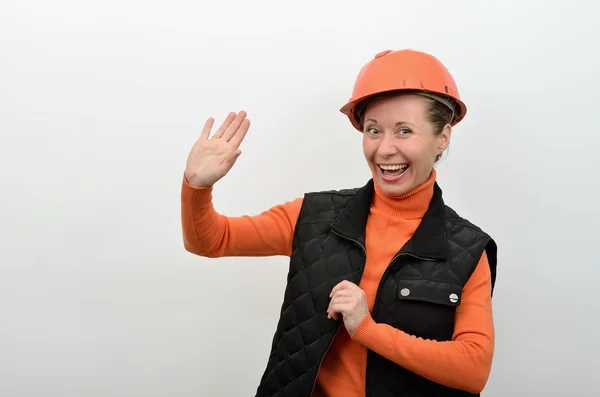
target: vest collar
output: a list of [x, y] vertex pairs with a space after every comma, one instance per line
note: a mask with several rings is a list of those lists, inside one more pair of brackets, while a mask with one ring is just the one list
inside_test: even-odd
[[[402, 248], [400, 252], [426, 259], [437, 260], [446, 260], [445, 206], [442, 196], [442, 191], [437, 182], [434, 182], [434, 192], [430, 204], [414, 234]], [[347, 205], [332, 222], [332, 230], [365, 246], [365, 236], [367, 221], [369, 214], [371, 201], [374, 193], [374, 182], [371, 178], [364, 187], [359, 188], [349, 201]]]

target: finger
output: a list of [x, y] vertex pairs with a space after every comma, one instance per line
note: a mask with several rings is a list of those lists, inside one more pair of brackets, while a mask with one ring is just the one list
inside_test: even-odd
[[200, 136], [200, 139], [207, 139], [214, 124], [214, 118], [211, 117], [206, 121]]
[[230, 112], [214, 135], [212, 136], [214, 137], [221, 138], [225, 131], [231, 124], [235, 119], [236, 117], [236, 113], [234, 112]]
[[334, 305], [341, 304], [353, 304], [357, 302], [357, 299], [354, 297], [338, 297], [330, 303], [330, 307], [332, 308], [336, 306]]
[[328, 307], [327, 311], [329, 315], [328, 317], [336, 313], [334, 309], [337, 305], [342, 304], [346, 304], [351, 305], [355, 304], [356, 300], [354, 297], [348, 296], [344, 296], [342, 297], [337, 297], [331, 300], [328, 306]]
[[238, 148], [246, 135], [247, 131], [249, 130], [250, 124], [250, 120], [248, 119], [244, 119], [235, 134], [231, 139], [229, 142], [233, 147]]
[[332, 307], [333, 303], [331, 300], [330, 302], [327, 309], [328, 317], [328, 319], [332, 319], [330, 318], [336, 319], [336, 313], [334, 312], [333, 311]]
[[338, 312], [337, 312], [334, 307], [336, 305], [332, 305], [328, 308], [327, 312], [328, 314], [328, 318], [331, 319], [337, 320], [339, 318], [339, 314], [342, 314]]
[[337, 291], [336, 291], [331, 298], [334, 300], [338, 298], [345, 297], [352, 297], [357, 295], [355, 291], [350, 289], [341, 289]]
[[229, 142], [234, 135], [235, 135], [243, 121], [246, 119], [247, 113], [244, 111], [240, 111], [237, 115], [233, 121], [227, 128], [223, 134], [222, 138], [228, 142]]
[[350, 304], [346, 303], [336, 303], [338, 304], [333, 305], [331, 310], [332, 316], [336, 316], [338, 314], [342, 314], [340, 315], [344, 316], [349, 313], [351, 308]]
[[351, 289], [358, 286], [355, 285], [355, 284], [347, 280], [343, 280], [335, 286], [334, 287], [330, 293], [330, 297], [334, 295], [333, 294], [339, 290], [344, 289]]

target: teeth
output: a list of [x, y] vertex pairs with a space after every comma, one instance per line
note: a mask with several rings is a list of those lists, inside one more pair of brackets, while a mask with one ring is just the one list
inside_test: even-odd
[[408, 167], [408, 165], [404, 164], [400, 165], [380, 165], [380, 168], [384, 170], [393, 171], [404, 169]]

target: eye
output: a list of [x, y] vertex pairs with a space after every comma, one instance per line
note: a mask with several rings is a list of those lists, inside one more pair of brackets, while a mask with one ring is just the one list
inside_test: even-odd
[[398, 133], [401, 135], [407, 135], [413, 132], [408, 128], [402, 128], [398, 130]]
[[378, 129], [374, 127], [371, 127], [366, 129], [366, 132], [372, 135], [375, 135], [379, 133], [379, 130]]

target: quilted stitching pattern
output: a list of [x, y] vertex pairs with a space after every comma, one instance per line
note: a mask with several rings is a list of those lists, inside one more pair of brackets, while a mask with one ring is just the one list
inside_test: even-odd
[[359, 280], [362, 267], [355, 269], [350, 265], [361, 261], [360, 253], [355, 246], [330, 232], [330, 225], [347, 203], [347, 197], [352, 191], [307, 195], [297, 225], [286, 290], [277, 331], [274, 340], [271, 362], [263, 378], [263, 388], [260, 395], [277, 396], [308, 396], [311, 390], [323, 355], [339, 326], [341, 321], [335, 322], [328, 319], [326, 312], [329, 302], [329, 293], [335, 284], [344, 279]]
[[[446, 245], [449, 261], [426, 261], [409, 257], [401, 257], [388, 269], [387, 276], [382, 281], [382, 293], [373, 316], [377, 322], [389, 324], [410, 334], [433, 340], [451, 340], [453, 334], [455, 309], [460, 302], [462, 288], [475, 268], [481, 255], [489, 240], [488, 236], [456, 215], [452, 209], [446, 207], [447, 216], [444, 225], [447, 238]], [[472, 394], [442, 386], [429, 381], [371, 352], [368, 357], [369, 378], [368, 387], [374, 396], [472, 396]], [[450, 293], [455, 293], [459, 299], [456, 303], [450, 300]], [[411, 293], [405, 297], [399, 291], [406, 287]]]
[[[286, 289], [268, 363], [256, 396], [309, 397], [322, 359], [342, 321], [327, 320], [326, 313], [331, 288], [344, 278], [359, 283], [364, 263], [362, 251], [354, 242], [342, 238], [331, 231], [331, 223], [338, 218], [358, 189], [306, 194], [296, 229]], [[381, 282], [381, 292], [373, 316], [377, 322], [386, 323], [421, 337], [439, 340], [448, 340], [452, 337], [455, 307], [459, 304], [462, 287], [468, 279], [489, 239], [487, 235], [446, 207], [445, 232], [447, 237], [446, 249], [451, 259], [447, 261], [427, 261], [408, 256], [402, 256], [390, 266]], [[391, 396], [467, 396], [471, 395], [440, 386], [418, 376], [369, 351], [367, 381], [367, 394], [374, 397]], [[405, 297], [399, 293], [401, 286], [413, 292]], [[459, 300], [451, 303], [449, 293], [455, 293]]]

